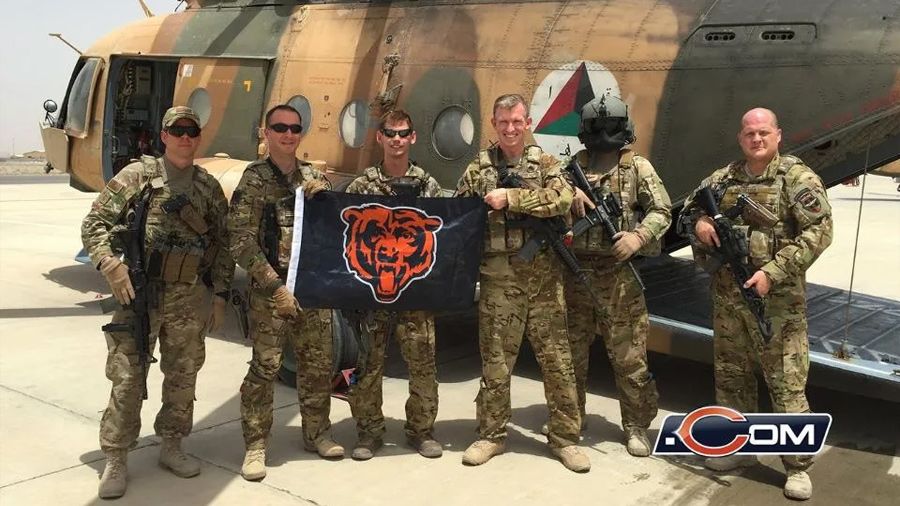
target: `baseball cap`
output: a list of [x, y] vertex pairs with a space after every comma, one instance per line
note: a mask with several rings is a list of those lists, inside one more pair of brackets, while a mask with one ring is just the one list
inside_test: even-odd
[[199, 116], [189, 107], [185, 106], [175, 106], [168, 109], [164, 115], [162, 122], [162, 126], [164, 129], [169, 127], [180, 119], [187, 119], [192, 120], [199, 128], [200, 124]]

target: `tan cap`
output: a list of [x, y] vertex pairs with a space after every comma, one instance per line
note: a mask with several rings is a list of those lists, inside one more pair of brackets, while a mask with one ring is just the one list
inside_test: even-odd
[[199, 116], [190, 108], [186, 106], [175, 106], [168, 109], [165, 114], [162, 121], [162, 126], [164, 129], [169, 127], [180, 119], [191, 119], [199, 128], [200, 124]]

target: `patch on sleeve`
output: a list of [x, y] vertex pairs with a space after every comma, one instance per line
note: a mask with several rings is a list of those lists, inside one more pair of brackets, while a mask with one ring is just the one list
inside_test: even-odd
[[816, 214], [820, 213], [822, 209], [821, 203], [817, 195], [809, 188], [803, 188], [795, 197], [795, 201], [803, 208], [811, 213]]
[[109, 191], [114, 194], [118, 194], [125, 186], [124, 184], [117, 179], [113, 178], [108, 182], [107, 187]]

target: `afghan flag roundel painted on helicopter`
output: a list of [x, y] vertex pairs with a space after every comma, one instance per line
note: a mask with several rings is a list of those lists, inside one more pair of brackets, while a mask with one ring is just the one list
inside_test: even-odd
[[533, 119], [533, 132], [536, 143], [549, 153], [555, 155], [561, 155], [568, 150], [573, 154], [583, 147], [577, 137], [582, 107], [597, 96], [604, 94], [620, 95], [619, 87], [614, 75], [600, 63], [582, 60], [575, 62], [563, 69], [551, 71], [536, 90], [531, 102], [531, 112]]

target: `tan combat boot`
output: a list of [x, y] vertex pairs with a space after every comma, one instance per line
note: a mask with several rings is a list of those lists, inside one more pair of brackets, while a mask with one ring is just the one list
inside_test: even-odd
[[636, 457], [646, 457], [650, 455], [651, 451], [651, 446], [646, 433], [646, 429], [639, 427], [630, 427], [625, 428], [626, 449], [629, 454]]
[[758, 457], [755, 455], [738, 455], [734, 454], [726, 457], [707, 458], [704, 462], [704, 466], [709, 469], [722, 472], [725, 471], [729, 471], [741, 467], [750, 467], [759, 463]]
[[344, 447], [339, 444], [329, 437], [327, 436], [321, 437], [315, 442], [304, 440], [304, 449], [310, 452], [317, 453], [320, 457], [327, 458], [344, 458]]
[[159, 458], [159, 465], [165, 469], [167, 469], [177, 476], [184, 478], [190, 478], [200, 474], [200, 465], [197, 460], [184, 454], [180, 446], [181, 442], [181, 438], [163, 438]]
[[244, 479], [250, 481], [255, 481], [262, 480], [266, 475], [265, 459], [266, 459], [266, 448], [258, 448], [256, 449], [247, 449], [241, 469], [241, 474]]
[[791, 499], [798, 500], [807, 500], [811, 498], [812, 492], [812, 484], [809, 476], [805, 471], [793, 469], [787, 469], [787, 479], [783, 491], [785, 496]]
[[501, 454], [505, 451], [505, 440], [495, 441], [481, 439], [474, 442], [464, 452], [462, 459], [463, 464], [470, 465], [480, 465], [485, 463], [494, 456]]
[[362, 461], [371, 459], [375, 453], [383, 444], [383, 440], [380, 438], [373, 438], [364, 436], [360, 438], [351, 454], [352, 459]]
[[571, 445], [561, 448], [552, 448], [553, 454], [558, 457], [566, 468], [572, 471], [580, 473], [588, 472], [591, 466], [589, 458], [575, 445]]
[[407, 441], [409, 445], [416, 449], [419, 454], [427, 458], [438, 458], [442, 456], [442, 445], [430, 435], [426, 435], [419, 437], [407, 437]]
[[101, 477], [98, 489], [98, 496], [102, 499], [112, 499], [120, 497], [124, 495], [127, 487], [127, 450], [123, 449], [105, 451], [106, 459], [105, 467]]

